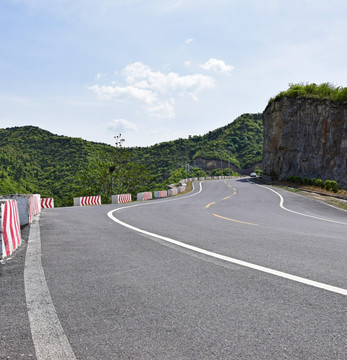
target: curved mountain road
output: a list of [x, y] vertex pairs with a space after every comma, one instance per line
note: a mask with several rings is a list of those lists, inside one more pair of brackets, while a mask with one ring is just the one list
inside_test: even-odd
[[347, 231], [347, 213], [319, 202], [285, 191], [259, 185], [247, 179], [197, 182], [192, 193], [173, 198], [123, 205], [107, 205], [95, 207], [56, 208], [43, 211], [40, 221], [42, 264], [52, 303], [74, 357], [78, 359], [320, 359], [342, 359], [346, 357]]

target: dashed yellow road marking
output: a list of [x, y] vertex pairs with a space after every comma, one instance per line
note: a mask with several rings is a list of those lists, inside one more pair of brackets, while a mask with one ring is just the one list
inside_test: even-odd
[[223, 200], [229, 199], [231, 196], [226, 196], [228, 197], [223, 198]]
[[209, 204], [204, 207], [207, 208], [208, 208], [212, 205], [216, 203], [214, 202], [213, 202], [209, 203]]
[[258, 224], [242, 221], [229, 218], [221, 216], [217, 214], [213, 214], [213, 216], [226, 220], [235, 222], [249, 225], [254, 226], [259, 226]]

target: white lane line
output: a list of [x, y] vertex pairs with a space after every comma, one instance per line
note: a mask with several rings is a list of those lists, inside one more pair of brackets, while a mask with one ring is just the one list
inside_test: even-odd
[[255, 183], [254, 184], [262, 188], [264, 188], [273, 192], [279, 196], [280, 198], [280, 204], [279, 204], [282, 209], [289, 212], [299, 215], [312, 218], [323, 221], [339, 224], [347, 226], [347, 223], [333, 220], [319, 217], [302, 213], [286, 208], [283, 204], [284, 204], [284, 200], [282, 196], [278, 192], [271, 188], [267, 186], [263, 185], [259, 185]]
[[25, 261], [24, 278], [25, 291], [27, 307], [33, 342], [36, 350], [36, 356], [38, 360], [77, 360], [61, 325], [51, 298], [42, 266], [41, 257], [41, 244], [39, 222], [39, 217], [36, 217], [30, 227], [30, 231]]
[[[347, 290], [342, 288], [337, 287], [322, 283], [286, 273], [268, 268], [240, 260], [216, 253], [193, 246], [179, 241], [144, 230], [131, 225], [124, 222], [120, 220], [113, 215], [115, 212], [129, 208], [134, 207], [134, 206], [129, 206], [115, 209], [108, 212], [107, 214], [109, 218], [120, 225], [135, 231], [164, 241], [186, 249], [231, 263], [235, 264], [259, 271], [280, 277], [325, 290], [343, 295], [347, 295]], [[200, 193], [202, 188], [200, 183]]]

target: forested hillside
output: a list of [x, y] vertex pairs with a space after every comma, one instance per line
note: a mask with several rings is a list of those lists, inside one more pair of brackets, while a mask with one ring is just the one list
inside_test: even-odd
[[40, 193], [42, 197], [54, 197], [57, 205], [67, 204], [71, 203], [71, 195], [80, 191], [78, 182], [76, 180], [76, 175], [90, 162], [90, 158], [95, 151], [102, 148], [103, 145], [82, 140], [82, 139], [55, 135], [49, 132], [36, 127], [28, 126], [0, 129], [0, 194], [17, 193]]
[[[202, 136], [191, 136], [187, 139], [180, 139], [173, 141], [160, 143], [149, 147], [118, 148], [108, 145], [86, 141], [81, 139], [55, 135], [45, 130], [32, 126], [16, 127], [4, 129], [0, 129], [0, 194], [17, 193], [40, 193], [42, 197], [53, 197], [57, 206], [72, 205], [73, 197], [87, 195], [87, 191], [92, 191], [93, 187], [86, 189], [85, 179], [89, 177], [90, 182], [95, 171], [97, 165], [104, 164], [99, 158], [107, 156], [112, 163], [117, 164], [117, 157], [143, 168], [148, 168], [147, 176], [142, 178], [141, 189], [154, 190], [162, 189], [182, 175], [189, 175], [184, 173], [184, 165], [191, 164], [194, 158], [215, 159], [229, 161], [238, 168], [245, 168], [253, 163], [261, 161], [262, 155], [263, 134], [261, 114], [244, 114], [228, 125], [210, 132]], [[203, 170], [193, 169], [191, 175], [204, 175]], [[114, 167], [105, 162], [106, 172], [114, 172]], [[132, 174], [136, 173], [136, 167], [131, 167]]]

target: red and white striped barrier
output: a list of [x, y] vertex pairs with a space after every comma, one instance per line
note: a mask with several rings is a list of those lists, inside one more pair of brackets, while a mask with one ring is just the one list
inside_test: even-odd
[[137, 201], [143, 201], [152, 199], [152, 192], [141, 192], [143, 193], [138, 193], [137, 196]]
[[11, 255], [14, 250], [20, 246], [21, 242], [21, 237], [19, 216], [18, 205], [17, 201], [13, 200], [0, 200], [0, 226], [1, 238], [0, 257], [5, 258]]
[[18, 204], [20, 226], [29, 225], [27, 224], [31, 223], [35, 215], [39, 214], [41, 210], [41, 200], [39, 194], [30, 195], [32, 194], [14, 194], [12, 195], [4, 195], [0, 197], [1, 199], [5, 199], [16, 200]]
[[54, 199], [52, 198], [41, 198], [41, 208], [54, 208]]
[[186, 191], [187, 190], [187, 186], [185, 185], [184, 185], [177, 187], [178, 194], [179, 193], [181, 193]]
[[167, 191], [165, 190], [161, 191], [155, 191], [154, 194], [154, 198], [163, 198], [168, 196], [167, 193]]
[[34, 194], [29, 197], [29, 222], [31, 223], [34, 218], [34, 216], [40, 213], [41, 211], [41, 202], [40, 195], [38, 194]]
[[112, 195], [112, 204], [114, 204], [130, 202], [132, 201], [131, 194], [120, 194], [118, 195]]
[[101, 197], [100, 195], [98, 196], [87, 196], [74, 198], [74, 206], [82, 206], [97, 205], [101, 205]]
[[177, 195], [178, 193], [178, 192], [177, 188], [174, 188], [170, 189], [166, 192], [168, 192], [168, 196], [170, 196]]

